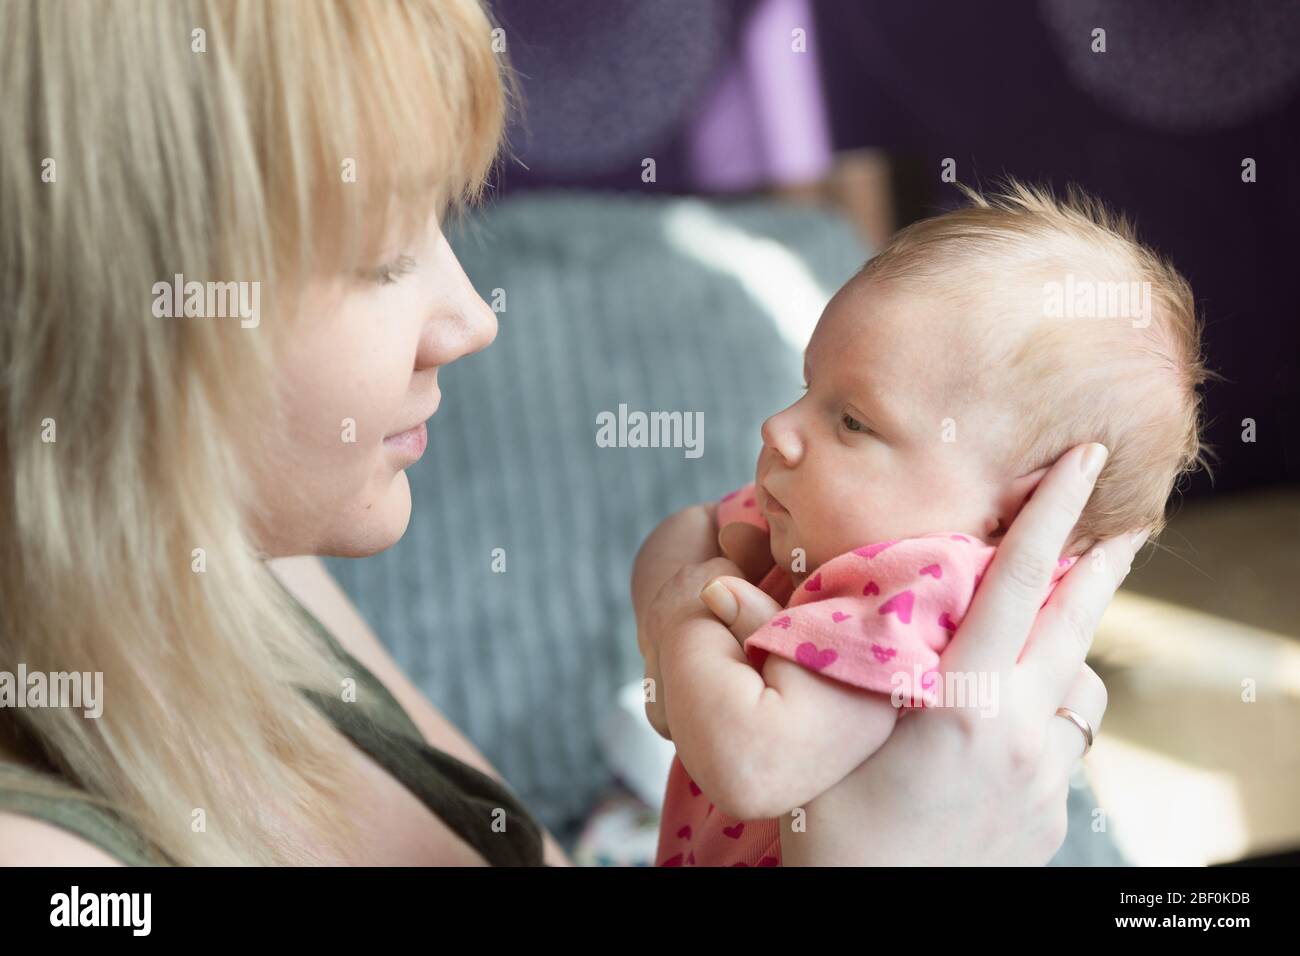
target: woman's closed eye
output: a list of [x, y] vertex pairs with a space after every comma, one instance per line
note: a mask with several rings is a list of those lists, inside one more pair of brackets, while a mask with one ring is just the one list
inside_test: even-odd
[[415, 258], [405, 255], [401, 255], [392, 261], [376, 267], [367, 274], [370, 280], [382, 285], [396, 284], [400, 278], [415, 270], [416, 264]]

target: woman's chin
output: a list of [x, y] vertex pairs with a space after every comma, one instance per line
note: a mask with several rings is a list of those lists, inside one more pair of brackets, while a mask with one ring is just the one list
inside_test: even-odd
[[378, 497], [352, 513], [346, 527], [337, 529], [323, 553], [339, 557], [364, 557], [382, 552], [397, 543], [405, 533], [410, 521], [412, 502], [409, 483], [405, 471], [399, 471], [393, 478], [389, 485]]

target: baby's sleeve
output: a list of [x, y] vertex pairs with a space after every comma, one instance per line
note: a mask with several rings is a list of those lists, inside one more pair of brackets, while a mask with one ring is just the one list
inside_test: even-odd
[[940, 655], [965, 615], [978, 583], [996, 549], [967, 536], [943, 534], [886, 542], [861, 548], [828, 561], [796, 589], [786, 608], [747, 639], [744, 646], [752, 664], [759, 669], [770, 652], [819, 673], [859, 688], [890, 694], [904, 706], [921, 706], [935, 679]]
[[740, 522], [751, 524], [766, 532], [770, 531], [769, 526], [758, 507], [755, 484], [751, 483], [726, 495], [719, 501], [717, 515], [718, 528], [721, 528], [731, 523]]

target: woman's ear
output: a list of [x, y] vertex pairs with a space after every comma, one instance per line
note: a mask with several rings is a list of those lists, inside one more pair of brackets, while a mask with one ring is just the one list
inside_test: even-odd
[[984, 538], [990, 543], [995, 543], [1004, 535], [1025, 503], [1031, 496], [1036, 487], [1051, 467], [1045, 466], [1034, 471], [1016, 478], [1011, 481], [996, 500], [996, 514], [988, 516], [985, 523]]

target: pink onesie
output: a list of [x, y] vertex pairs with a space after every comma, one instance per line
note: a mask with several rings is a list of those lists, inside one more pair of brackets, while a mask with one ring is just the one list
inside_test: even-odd
[[[923, 707], [936, 678], [940, 656], [967, 611], [980, 580], [997, 549], [959, 533], [937, 533], [867, 545], [827, 561], [797, 588], [779, 564], [766, 574], [758, 586], [784, 605], [784, 610], [747, 639], [743, 647], [750, 663], [759, 670], [770, 652], [848, 684], [888, 695], [899, 691], [900, 719], [915, 707]], [[780, 866], [779, 823], [774, 819], [740, 821], [721, 812], [689, 777], [680, 759], [674, 756], [666, 788], [656, 860], [658, 866]], [[757, 507], [753, 483], [722, 498], [718, 510], [719, 527], [739, 520], [769, 530]], [[1051, 578], [1048, 596], [1077, 558], [1061, 558]]]

